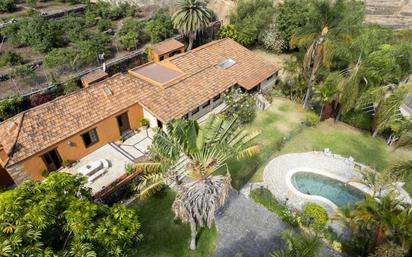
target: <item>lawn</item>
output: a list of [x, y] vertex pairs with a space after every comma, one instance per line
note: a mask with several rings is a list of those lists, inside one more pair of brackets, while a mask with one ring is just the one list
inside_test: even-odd
[[189, 250], [190, 234], [190, 225], [184, 224], [179, 220], [174, 220], [174, 215], [171, 210], [172, 203], [175, 197], [175, 193], [169, 189], [165, 189], [146, 200], [136, 201], [131, 207], [137, 211], [142, 226], [143, 240], [136, 246], [136, 251], [130, 254], [130, 256], [143, 257], [189, 257], [212, 256], [215, 249], [216, 233], [216, 228], [201, 230], [198, 236], [197, 247], [199, 248], [195, 251]]
[[[303, 132], [296, 136], [283, 147], [279, 154], [287, 153], [313, 151], [321, 151], [326, 148], [330, 148], [332, 152], [345, 156], [351, 156], [357, 161], [368, 165], [381, 171], [389, 166], [393, 163], [399, 161], [412, 160], [412, 152], [405, 149], [399, 149], [395, 151], [386, 145], [384, 139], [377, 137], [373, 137], [367, 132], [362, 132], [343, 123], [337, 123], [330, 120], [322, 122], [317, 128], [306, 128]], [[406, 182], [405, 189], [412, 195], [412, 180]]]
[[255, 139], [255, 143], [263, 145], [262, 151], [256, 156], [252, 158], [244, 160], [232, 160], [228, 162], [229, 169], [232, 177], [232, 186], [237, 189], [240, 189], [243, 185], [249, 181], [256, 171], [262, 169], [273, 152], [277, 151], [283, 138], [299, 126], [303, 118], [303, 112], [300, 106], [284, 98], [274, 98], [272, 105], [270, 108], [264, 111], [258, 111], [256, 119], [252, 123], [245, 127], [245, 130], [251, 132], [256, 131], [260, 133], [258, 137]]

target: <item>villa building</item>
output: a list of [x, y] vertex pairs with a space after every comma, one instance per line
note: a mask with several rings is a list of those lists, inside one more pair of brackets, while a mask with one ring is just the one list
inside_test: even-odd
[[229, 88], [236, 86], [248, 91], [259, 91], [271, 86], [275, 83], [279, 68], [230, 39], [224, 39], [211, 42], [188, 52], [184, 52], [183, 45], [175, 40], [169, 40], [153, 47], [153, 61], [132, 69], [126, 74], [119, 74], [109, 77], [104, 73], [92, 75], [82, 80], [85, 86], [82, 90], [56, 99], [16, 115], [0, 124], [0, 180], [8, 174], [17, 185], [29, 178], [41, 180], [43, 171], [53, 171], [59, 169], [65, 161], [76, 161], [105, 145], [140, 127], [140, 119], [147, 118], [150, 122], [150, 127], [160, 127], [174, 118], [183, 118], [198, 119], [222, 104], [222, 93]]

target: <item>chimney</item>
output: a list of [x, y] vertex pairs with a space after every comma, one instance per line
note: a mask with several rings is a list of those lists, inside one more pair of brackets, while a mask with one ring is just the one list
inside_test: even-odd
[[103, 80], [107, 78], [109, 75], [105, 71], [101, 70], [97, 70], [95, 71], [90, 73], [84, 76], [80, 79], [82, 83], [83, 87], [87, 87], [93, 84]]

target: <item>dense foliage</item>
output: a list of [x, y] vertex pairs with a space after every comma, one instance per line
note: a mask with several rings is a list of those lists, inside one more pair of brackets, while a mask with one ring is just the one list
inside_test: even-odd
[[22, 111], [23, 111], [23, 107], [22, 105], [23, 99], [20, 97], [16, 97], [18, 98], [13, 98], [1, 100], [0, 103], [0, 122], [5, 120], [13, 116]]
[[[237, 7], [235, 11], [230, 17], [231, 27], [223, 26], [219, 34], [223, 37], [227, 36], [232, 38], [238, 42], [246, 46], [250, 46], [255, 44], [260, 37], [260, 33], [264, 33], [265, 29], [272, 23], [275, 10], [273, 5], [273, 1], [269, 0], [255, 0], [247, 1], [243, 0], [239, 1]], [[224, 32], [228, 30], [231, 31], [230, 33]]]
[[16, 7], [15, 2], [15, 0], [0, 0], [0, 13], [5, 12], [10, 12], [14, 11]]
[[156, 43], [171, 37], [174, 35], [175, 31], [173, 27], [173, 25], [171, 17], [167, 10], [162, 9], [157, 12], [151, 18], [147, 23], [146, 25], [146, 29], [150, 36], [151, 40], [152, 43]]
[[253, 96], [246, 92], [243, 92], [239, 89], [234, 89], [225, 93], [223, 97], [227, 107], [223, 113], [226, 118], [236, 118], [240, 124], [244, 124], [252, 122], [256, 116], [256, 102]]
[[138, 20], [129, 18], [124, 20], [122, 25], [120, 29], [116, 32], [116, 37], [122, 47], [127, 50], [137, 49], [145, 40], [146, 38], [144, 23]]
[[116, 204], [111, 207], [94, 203], [91, 198], [90, 190], [83, 187], [86, 181], [84, 177], [72, 175], [60, 172], [50, 174], [44, 182], [28, 181], [17, 188], [0, 194], [0, 222], [1, 226], [0, 239], [0, 252], [2, 256], [122, 256], [128, 248], [134, 245], [142, 236], [139, 232], [140, 224], [134, 210], [127, 208], [120, 204]]

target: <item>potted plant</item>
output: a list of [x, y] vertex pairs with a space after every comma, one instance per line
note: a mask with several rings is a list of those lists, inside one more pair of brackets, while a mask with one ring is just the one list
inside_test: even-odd
[[140, 121], [141, 126], [145, 129], [149, 129], [148, 128], [150, 125], [150, 123], [148, 119], [144, 118], [143, 117]]

